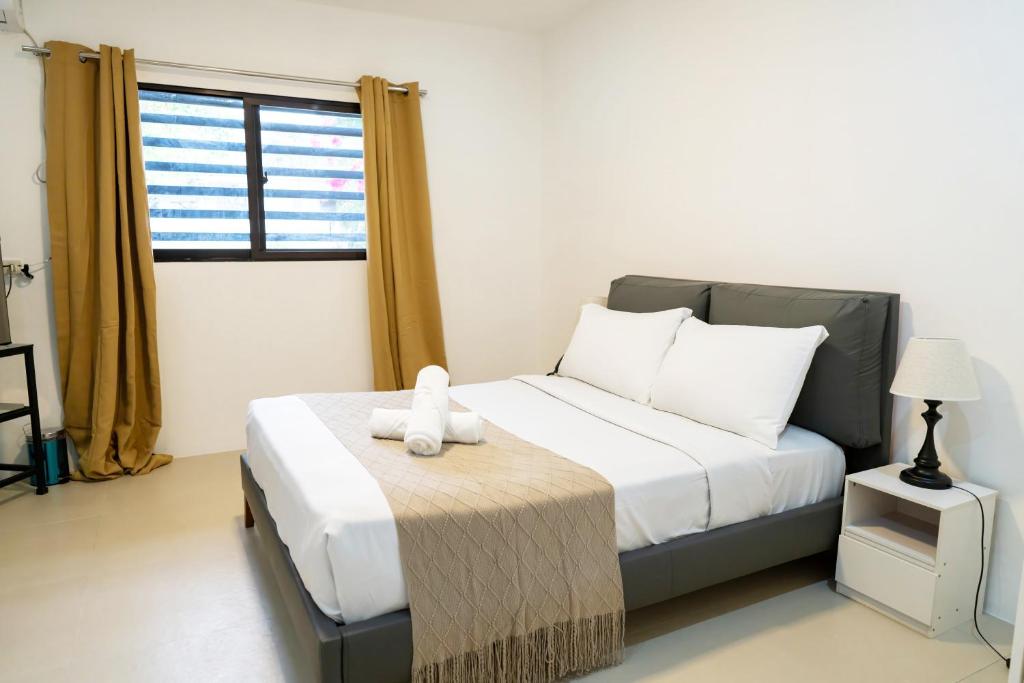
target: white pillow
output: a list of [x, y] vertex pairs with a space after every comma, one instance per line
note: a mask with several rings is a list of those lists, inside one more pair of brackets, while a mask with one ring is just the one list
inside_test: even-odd
[[800, 328], [782, 328], [728, 325], [710, 325], [696, 318], [690, 318], [683, 322], [654, 382], [651, 394], [651, 405], [655, 408], [673, 413], [750, 438], [774, 449], [795, 405], [816, 349], [829, 335], [822, 325]]
[[582, 306], [581, 315], [569, 345], [559, 366], [557, 374], [578, 379], [615, 394], [642, 403], [649, 402], [652, 383], [683, 319], [689, 317], [692, 311], [686, 307], [651, 313], [635, 313], [610, 310], [594, 303]]

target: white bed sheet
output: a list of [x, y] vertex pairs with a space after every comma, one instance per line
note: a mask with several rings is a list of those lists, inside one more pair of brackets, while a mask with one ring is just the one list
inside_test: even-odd
[[[786, 428], [775, 451], [742, 437], [636, 404], [571, 379], [557, 378], [571, 394], [614, 409], [615, 399], [628, 403], [634, 417], [649, 418], [662, 427], [680, 427], [671, 446], [590, 414], [530, 384], [549, 380], [526, 378], [451, 388], [452, 398], [507, 431], [597, 471], [615, 488], [617, 542], [621, 552], [704, 531], [713, 520], [709, 512], [708, 470], [724, 469], [738, 457], [760, 460], [769, 474], [770, 489], [761, 514], [777, 513], [840, 495], [846, 461], [840, 448], [820, 435], [792, 426]], [[376, 481], [328, 430], [299, 397], [289, 396], [252, 401], [247, 422], [248, 460], [254, 476], [266, 495], [269, 511], [307, 589], [321, 610], [336, 621], [356, 622], [408, 606], [394, 520]], [[680, 449], [679, 438], [691, 439], [694, 445]]]

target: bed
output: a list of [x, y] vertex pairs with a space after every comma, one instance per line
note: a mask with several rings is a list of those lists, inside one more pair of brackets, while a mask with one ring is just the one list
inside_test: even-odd
[[[616, 536], [627, 611], [789, 561], [832, 549], [837, 539], [843, 474], [888, 463], [891, 403], [887, 390], [894, 370], [899, 297], [893, 294], [776, 287], [628, 276], [612, 282], [608, 308], [642, 312], [685, 306], [705, 321], [789, 327], [821, 323], [830, 329], [830, 342], [819, 349], [794, 413], [775, 450], [745, 438], [637, 404], [564, 376], [522, 376], [497, 382], [452, 387], [451, 397], [502, 429], [595, 470], [615, 489]], [[256, 400], [249, 409], [248, 450], [241, 463], [247, 525], [256, 527], [300, 641], [321, 681], [408, 681], [411, 658], [411, 628], [393, 520], [375, 481], [296, 396]]]

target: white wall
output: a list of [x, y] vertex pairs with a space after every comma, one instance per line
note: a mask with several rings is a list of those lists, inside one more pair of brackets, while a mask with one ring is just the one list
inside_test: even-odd
[[[422, 101], [443, 316], [450, 368], [454, 382], [480, 381], [538, 369], [540, 158], [535, 148], [540, 137], [540, 39], [482, 28], [349, 11], [316, 2], [259, 0], [147, 0], [24, 0], [28, 28], [40, 42], [53, 39], [135, 48], [140, 57], [350, 80], [368, 72], [395, 80], [419, 80], [431, 93]], [[371, 389], [371, 376], [364, 262], [157, 264], [159, 342], [163, 384], [164, 424], [158, 448], [179, 456], [243, 448], [245, 405], [254, 397], [303, 391]], [[0, 231], [6, 256], [39, 262], [49, 253], [43, 189], [32, 182], [32, 173], [41, 157], [41, 72], [38, 58], [19, 53], [25, 36], [1, 34], [0, 69], [3, 83], [0, 117]], [[10, 299], [15, 338], [37, 343], [45, 422], [60, 422], [48, 281], [42, 276]], [[253, 92], [354, 100], [355, 91], [166, 70], [140, 69], [140, 79]], [[10, 459], [20, 426], [0, 426], [1, 457]], [[3, 369], [0, 400], [19, 395], [15, 376]]]
[[[32, 177], [44, 154], [41, 111], [42, 96], [42, 70], [40, 64], [20, 57], [20, 45], [28, 42], [25, 36], [0, 33], [0, 186], [0, 238], [5, 259], [20, 259], [36, 269], [42, 268], [49, 253], [43, 186]], [[37, 384], [43, 420], [46, 425], [59, 424], [61, 412], [51, 303], [52, 285], [48, 268], [37, 273], [32, 282], [16, 277], [8, 303], [12, 336], [15, 341], [35, 343]], [[21, 357], [0, 360], [0, 402], [26, 402]], [[26, 419], [0, 424], [0, 461], [27, 460], [22, 443], [22, 426], [28, 424]]]
[[[940, 428], [951, 469], [1001, 491], [987, 608], [998, 617], [1012, 620], [1024, 547], [1024, 438], [1022, 434], [1024, 295], [1024, 88], [1020, 87], [1024, 51], [1024, 4], [1013, 0], [958, 1], [733, 0], [638, 0], [600, 3], [545, 40], [545, 287], [566, 295], [549, 299], [543, 316], [548, 358], [564, 347], [580, 297], [605, 291], [610, 278], [634, 273], [793, 285], [894, 291], [903, 294], [902, 335], [962, 336], [975, 357], [984, 399], [974, 404], [947, 405]], [[922, 438], [921, 405], [898, 400], [895, 442], [898, 459], [912, 459]]]

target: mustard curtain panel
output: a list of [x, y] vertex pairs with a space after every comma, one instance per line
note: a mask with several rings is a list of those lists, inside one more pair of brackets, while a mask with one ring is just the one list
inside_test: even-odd
[[52, 41], [46, 45], [53, 54], [46, 60], [45, 121], [47, 148], [47, 188], [54, 289], [54, 305], [60, 364], [65, 426], [80, 455], [78, 479], [97, 480], [148, 472], [171, 461], [171, 457], [153, 453], [161, 422], [161, 400], [157, 342], [154, 271], [141, 141], [137, 78], [133, 51], [101, 46], [101, 59], [82, 62], [77, 55], [88, 47]]
[[408, 94], [388, 91], [389, 82], [381, 78], [363, 76], [359, 90], [364, 130], [367, 227], [367, 260], [370, 320], [375, 389], [382, 391], [413, 388], [418, 370], [429, 364], [446, 365], [446, 361], [436, 275], [418, 83], [402, 84], [409, 89]]

